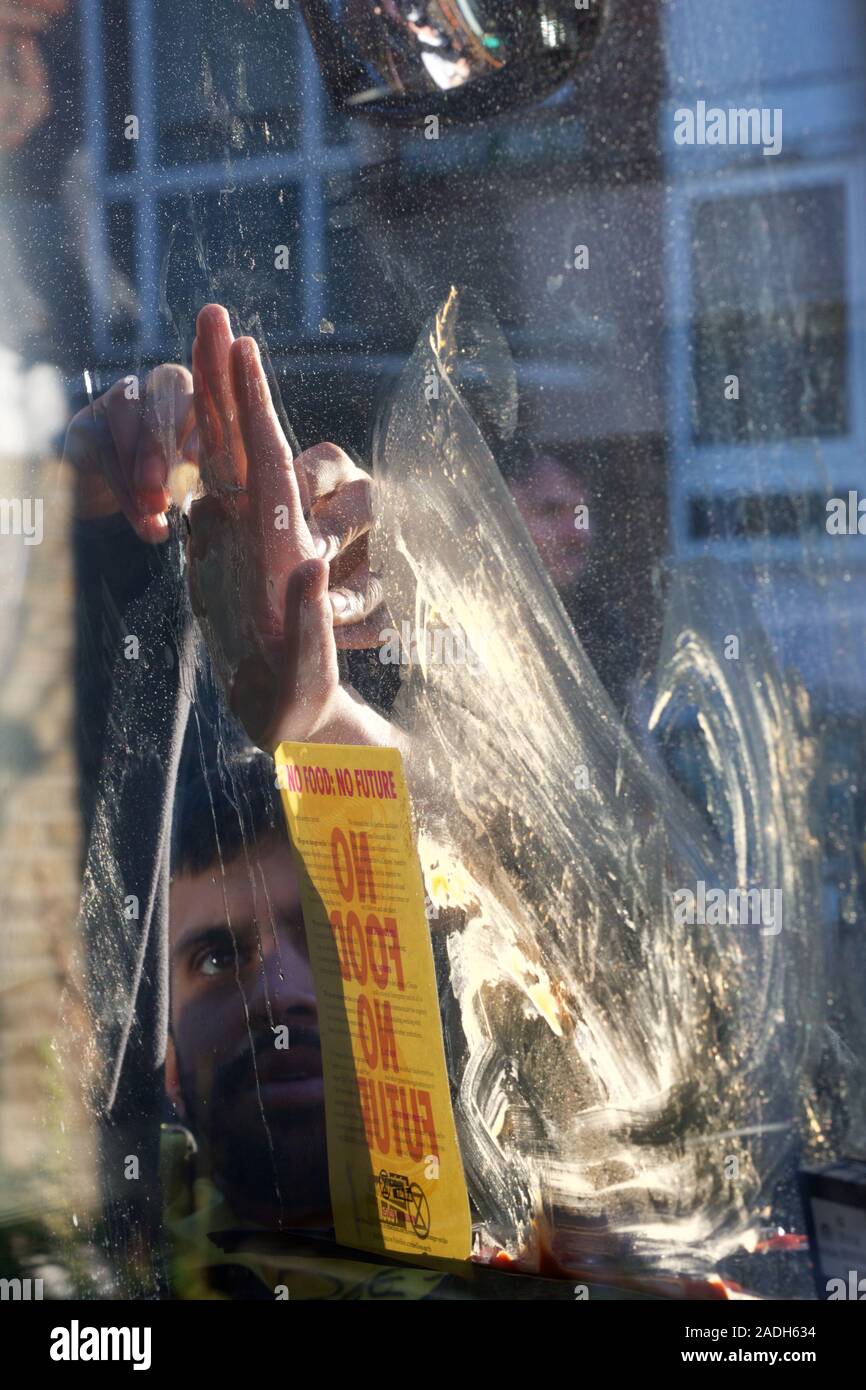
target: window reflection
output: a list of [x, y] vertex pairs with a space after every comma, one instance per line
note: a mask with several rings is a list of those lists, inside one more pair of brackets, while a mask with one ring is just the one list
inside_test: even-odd
[[[725, 1277], [782, 1297], [811, 1293], [796, 1169], [863, 1150], [864, 780], [863, 458], [864, 18], [854, 0], [828, 2], [818, 26], [808, 3], [732, 5], [723, 14], [690, 0], [613, 7], [594, 51], [573, 4], [329, 3], [361, 61], [334, 100], [295, 5], [57, 0], [28, 6], [28, 29], [1, 14], [0, 566], [8, 601], [0, 632], [0, 767], [10, 809], [0, 825], [10, 936], [4, 1010], [2, 1192], [51, 1193], [50, 1226], [27, 1237], [30, 1259], [86, 1244], [94, 1288], [156, 1287], [156, 1209], [115, 1174], [108, 1219], [95, 1189], [131, 1144], [92, 1125], [98, 1105], [75, 1118], [86, 1234], [71, 1225], [56, 1168], [57, 1095], [74, 1090], [70, 1053], [119, 1076], [122, 1120], [154, 1175], [160, 1119], [170, 1119], [167, 1224], [187, 1221], [193, 1176], [205, 1180], [216, 1230], [287, 1225], [330, 1239], [315, 999], [293, 873], [267, 760], [247, 749], [198, 647], [175, 607], [187, 521], [173, 511], [171, 546], [146, 547], [99, 492], [96, 466], [56, 484], [64, 422], [120, 380], [137, 393], [159, 361], [189, 365], [197, 311], [214, 300], [262, 344], [286, 433], [302, 449], [332, 439], [367, 467], [387, 459], [395, 498], [409, 476], [386, 448], [397, 386], [422, 327], [457, 285], [472, 329], [459, 376], [422, 382], [463, 392], [517, 507], [540, 594], [546, 575], [611, 706], [586, 676], [576, 716], [597, 709], [608, 747], [638, 747], [660, 799], [681, 792], [696, 836], [742, 850], [765, 788], [756, 753], [790, 739], [786, 806], [805, 807], [797, 846], [768, 813], [755, 831], [811, 875], [808, 960], [817, 961], [809, 1058], [797, 1071], [788, 1119], [772, 1111], [778, 1167], [756, 1154], [745, 1191], [726, 1172], [706, 1183], [744, 1240], [718, 1257]], [[524, 1048], [503, 1084], [501, 1135], [536, 1155], [572, 1129], [584, 1137], [591, 1180], [552, 1202], [565, 1263], [602, 1255], [616, 1267], [632, 1252], [614, 1213], [617, 1172], [598, 1159], [599, 1118], [613, 1095], [559, 1085], [547, 1106], [521, 1092], [557, 1055], [543, 1014], [500, 985], [485, 994], [493, 1057]], [[627, 883], [576, 855], [555, 890], [569, 906], [581, 872], [587, 924], [574, 912], [583, 957], [558, 964], [586, 989], [615, 980], [618, 1006], [577, 1036], [587, 1056], [621, 1024], [649, 974], [639, 956], [663, 930], [662, 915], [636, 925], [634, 983], [620, 987], [616, 931], [644, 870], [645, 804], [632, 821]], [[519, 898], [552, 912], [537, 845], [548, 829], [503, 800], [476, 827]], [[677, 138], [697, 104], [783, 112], [778, 148]], [[340, 651], [340, 674], [382, 718], [408, 702], [409, 674], [385, 658], [381, 635], [364, 649]], [[455, 1096], [467, 1051], [453, 967], [465, 925], [449, 903], [433, 939]], [[472, 122], [432, 122], [425, 106], [508, 72], [522, 74]], [[185, 1296], [257, 1288], [239, 1238], [206, 1277], [186, 1266]], [[561, 85], [529, 82], [526, 57], [576, 55], [589, 62]], [[169, 940], [139, 948], [135, 914], [169, 895]], [[690, 1110], [687, 1088], [679, 1111], [660, 1101], [646, 1148], [662, 1150]], [[717, 698], [746, 666], [754, 676], [752, 722]], [[801, 959], [782, 934], [771, 983], [799, 990]], [[176, 778], [171, 720], [188, 695], [195, 713]], [[171, 1019], [166, 1098], [152, 1086], [165, 1010]], [[29, 545], [22, 505], [50, 499], [43, 541]], [[724, 991], [707, 1009], [722, 1058], [731, 1033]], [[156, 646], [144, 666], [121, 665], [149, 622]], [[604, 950], [587, 946], [612, 875]], [[452, 673], [452, 738], [472, 704]], [[388, 97], [401, 123], [368, 121], [363, 104]], [[132, 795], [126, 773], [140, 756], [153, 794]], [[131, 870], [126, 818], [152, 845]], [[507, 345], [507, 371], [480, 327], [490, 316]], [[282, 1018], [298, 1044], [282, 1058], [270, 1046]], [[465, 555], [490, 557], [492, 539], [459, 534]], [[682, 987], [712, 979], [698, 949]], [[174, 500], [201, 485], [189, 457]], [[494, 1238], [476, 1210], [477, 1245], [490, 1257]], [[425, 455], [460, 468], [439, 436]], [[499, 728], [514, 713], [505, 697], [486, 723]], [[849, 522], [834, 534], [827, 521], [834, 498]], [[617, 1114], [637, 1101], [618, 1076]], [[165, 864], [169, 812], [174, 832], [172, 883]], [[743, 1080], [719, 1077], [719, 1107]], [[755, 795], [728, 795], [740, 769]], [[550, 762], [569, 744], [564, 717]], [[34, 1087], [49, 1124], [33, 1124]], [[509, 655], [536, 647], [513, 632]], [[687, 1257], [710, 1260], [697, 1234]], [[59, 1038], [50, 1020], [65, 990]]]
[[[829, 185], [821, 188], [706, 201], [693, 207], [692, 232], [695, 303], [696, 412], [695, 441], [702, 444], [737, 443], [756, 437], [762, 440], [843, 435], [848, 429], [847, 381], [849, 372], [845, 294], [846, 232], [844, 185]], [[748, 363], [748, 389], [733, 403], [714, 388], [744, 363]]]

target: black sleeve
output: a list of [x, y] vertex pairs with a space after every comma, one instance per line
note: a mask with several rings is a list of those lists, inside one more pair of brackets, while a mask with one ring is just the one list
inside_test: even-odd
[[[85, 844], [80, 928], [84, 945], [90, 1023], [100, 1063], [88, 1100], [99, 1126], [104, 1219], [122, 1296], [153, 1296], [161, 1287], [158, 1151], [168, 1013], [167, 928], [171, 818], [178, 764], [195, 681], [193, 626], [183, 579], [182, 517], [174, 519], [169, 541], [154, 547], [139, 541], [124, 520], [75, 523], [77, 744]], [[130, 1239], [150, 1256], [144, 1263], [128, 1260]], [[129, 1180], [129, 1158], [138, 1158], [138, 1178]]]
[[127, 613], [167, 566], [159, 548], [140, 541], [123, 517], [118, 515], [94, 521], [75, 520], [73, 532], [75, 579], [76, 662], [75, 669], [76, 717], [75, 736], [79, 778], [79, 796], [86, 848], [90, 836], [98, 778], [102, 766], [116, 670], [125, 637], [130, 634]]

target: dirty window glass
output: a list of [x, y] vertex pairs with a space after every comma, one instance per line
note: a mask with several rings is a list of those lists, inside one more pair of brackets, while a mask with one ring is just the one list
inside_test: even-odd
[[[767, 440], [846, 434], [848, 423], [847, 395], [848, 361], [844, 271], [846, 255], [845, 185], [834, 185], [750, 198], [715, 198], [695, 205], [692, 221], [692, 240], [697, 296], [693, 345], [698, 372], [696, 443], [734, 443], [747, 439], [754, 428]], [[752, 400], [731, 418], [717, 404], [713, 383], [746, 358], [754, 365]], [[787, 229], [784, 252], [772, 252], [774, 223]], [[755, 250], [744, 265], [737, 248], [752, 246]]]
[[[330, 1195], [317, 987], [272, 754], [279, 739], [400, 747], [412, 802], [450, 1095], [471, 1214], [473, 1268], [547, 1279], [571, 1299], [576, 1280], [679, 1299], [720, 1286], [778, 1298], [822, 1298], [849, 1271], [866, 1158], [864, 976], [866, 440], [866, 15], [855, 1], [738, 0], [721, 8], [691, 0], [275, 2], [268, 0], [31, 0], [27, 19], [1, 14], [0, 574], [3, 943], [0, 1084], [0, 1275], [42, 1280], [47, 1297], [275, 1298], [286, 1239], [327, 1267], [338, 1246]], [[254, 522], [285, 470], [294, 455], [295, 520], [258, 532]], [[405, 1289], [450, 1297], [430, 1245], [417, 1258]], [[319, 1264], [284, 1296], [324, 1297]]]

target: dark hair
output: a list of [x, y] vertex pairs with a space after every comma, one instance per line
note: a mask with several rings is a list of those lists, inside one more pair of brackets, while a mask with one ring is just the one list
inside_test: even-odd
[[275, 764], [268, 755], [251, 747], [243, 750], [233, 749], [227, 756], [218, 752], [214, 764], [205, 768], [189, 759], [178, 783], [173, 814], [171, 856], [171, 875], [200, 874], [219, 861], [228, 863], [245, 850], [270, 837], [287, 834], [278, 792], [275, 786]]

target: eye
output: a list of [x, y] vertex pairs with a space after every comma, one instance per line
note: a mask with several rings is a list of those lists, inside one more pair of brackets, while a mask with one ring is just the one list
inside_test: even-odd
[[225, 950], [210, 950], [202, 956], [196, 968], [202, 974], [206, 976], [212, 976], [231, 968], [234, 964], [233, 954]]
[[191, 966], [193, 973], [202, 975], [206, 977], [213, 977], [227, 971], [234, 971], [236, 963], [235, 949], [229, 939], [224, 943], [211, 943], [199, 949], [192, 957]]

